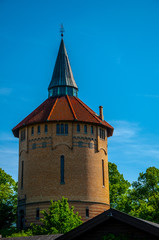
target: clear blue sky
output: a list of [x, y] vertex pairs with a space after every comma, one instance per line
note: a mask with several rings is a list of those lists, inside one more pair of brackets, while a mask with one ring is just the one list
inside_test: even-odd
[[18, 173], [18, 139], [14, 138], [11, 129], [46, 99], [48, 94], [47, 90], [52, 74], [60, 42], [59, 28], [62, 22], [65, 29], [64, 40], [70, 61], [75, 80], [79, 88], [79, 98], [98, 113], [98, 106], [103, 104], [105, 120], [112, 124], [115, 129], [114, 136], [108, 139], [108, 153], [109, 161], [116, 163], [120, 172], [130, 181], [136, 180], [139, 172], [145, 171], [147, 167], [154, 166], [159, 168], [159, 0], [153, 0], [86, 0], [75, 1], [39, 0], [0, 0], [0, 104], [1, 108], [0, 121], [0, 167], [13, 176], [17, 181]]

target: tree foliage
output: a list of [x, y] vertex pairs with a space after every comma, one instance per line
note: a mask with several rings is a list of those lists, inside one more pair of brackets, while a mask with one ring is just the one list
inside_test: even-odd
[[17, 184], [12, 178], [12, 177], [3, 170], [0, 167], [0, 233], [1, 233], [12, 226], [16, 221], [16, 217], [17, 201]]
[[48, 234], [65, 233], [82, 224], [81, 218], [78, 214], [78, 212], [74, 213], [74, 207], [69, 208], [69, 202], [68, 204], [67, 198], [62, 197], [62, 199], [54, 202], [52, 201], [51, 200], [51, 204], [48, 210], [48, 212], [44, 210], [40, 212], [42, 213], [44, 217], [40, 219], [42, 223], [42, 226], [40, 225], [31, 224], [32, 230], [33, 235], [42, 234]]
[[140, 173], [138, 179], [131, 184], [126, 180], [124, 179], [123, 175], [118, 172], [117, 167], [114, 163], [109, 163], [109, 171], [110, 193], [110, 202], [112, 207], [129, 214], [143, 219], [159, 223], [159, 169], [152, 167], [148, 168], [145, 173]]
[[131, 209], [130, 214], [140, 218], [146, 219], [151, 221], [158, 222], [159, 224], [159, 169], [158, 169], [154, 167], [149, 167], [146, 171], [145, 173], [140, 173], [137, 181], [133, 182], [132, 187], [131, 193], [130, 193], [129, 197], [131, 200]]
[[117, 170], [117, 165], [113, 163], [109, 162], [108, 164], [109, 170], [109, 179], [110, 197], [110, 204], [112, 208], [115, 208], [119, 210], [121, 209], [120, 204], [122, 202], [124, 202], [128, 192], [128, 190], [131, 185], [128, 181], [124, 179], [123, 174], [119, 173], [118, 168]]

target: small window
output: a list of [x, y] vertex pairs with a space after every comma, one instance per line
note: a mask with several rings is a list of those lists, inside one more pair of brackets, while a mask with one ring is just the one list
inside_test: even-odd
[[91, 126], [91, 134], [95, 133], [94, 132], [93, 126]]
[[40, 133], [40, 126], [38, 126], [37, 131], [39, 135]]
[[77, 124], [77, 132], [80, 132], [80, 124]]
[[36, 210], [36, 220], [39, 220], [40, 218], [40, 209], [38, 207]]
[[60, 124], [57, 124], [56, 127], [56, 134], [60, 134]]
[[25, 129], [21, 131], [21, 141], [24, 141], [25, 139]]
[[100, 128], [100, 137], [101, 139], [105, 139], [105, 130], [104, 130]]
[[87, 125], [84, 125], [84, 133], [87, 133]]
[[23, 189], [23, 181], [24, 167], [24, 161], [22, 161], [21, 170], [21, 189]]
[[61, 134], [64, 134], [64, 124], [61, 124]]
[[86, 218], [89, 218], [89, 208], [87, 206], [86, 211]]
[[59, 135], [68, 135], [68, 124], [57, 124], [56, 127], [56, 134]]
[[61, 159], [61, 164], [60, 162], [61, 166], [61, 184], [65, 184], [64, 179], [64, 156], [62, 154]]
[[102, 160], [102, 178], [103, 186], [105, 186], [105, 180], [104, 167], [104, 160]]
[[46, 148], [47, 144], [46, 142], [42, 142], [42, 148]]
[[65, 124], [65, 133], [67, 136], [68, 132], [68, 124]]
[[32, 127], [31, 130], [31, 134], [33, 137], [34, 133], [34, 127]]
[[33, 143], [32, 145], [32, 149], [36, 149], [36, 143]]
[[89, 148], [93, 149], [91, 148], [93, 148], [93, 143], [89, 143]]
[[81, 142], [78, 142], [78, 146], [81, 147], [83, 146], [83, 142], [79, 141]]
[[48, 126], [49, 125], [45, 124], [45, 133], [48, 133]]

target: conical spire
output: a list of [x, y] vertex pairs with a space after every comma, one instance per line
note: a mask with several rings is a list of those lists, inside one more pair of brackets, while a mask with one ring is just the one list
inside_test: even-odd
[[71, 68], [68, 57], [64, 42], [62, 37], [59, 50], [55, 65], [51, 81], [48, 88], [49, 93], [49, 97], [51, 96], [55, 97], [56, 96], [61, 96], [66, 95], [73, 96], [77, 96], [78, 90], [78, 88], [75, 82]]

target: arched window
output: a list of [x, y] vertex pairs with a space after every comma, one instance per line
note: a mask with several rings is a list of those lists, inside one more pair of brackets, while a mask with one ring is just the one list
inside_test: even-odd
[[64, 184], [65, 184], [64, 179], [64, 157], [62, 154], [61, 158], [60, 167], [60, 173], [61, 177], [60, 175], [61, 179], [61, 182], [59, 183]]
[[105, 180], [104, 167], [104, 160], [102, 160], [102, 178], [103, 186], [105, 186]]
[[24, 167], [24, 161], [22, 161], [21, 170], [21, 189], [23, 189], [23, 181]]

